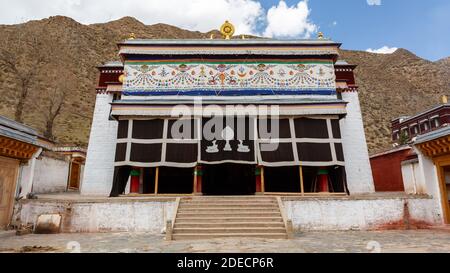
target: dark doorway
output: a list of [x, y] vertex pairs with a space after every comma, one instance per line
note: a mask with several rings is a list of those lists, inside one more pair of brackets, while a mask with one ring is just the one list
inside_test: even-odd
[[159, 167], [158, 194], [191, 194], [193, 191], [193, 168], [185, 168], [163, 167]]
[[298, 166], [290, 166], [286, 167], [264, 167], [265, 183], [265, 191], [270, 192], [297, 193], [301, 191], [300, 186], [300, 172]]
[[143, 173], [143, 189], [142, 193], [145, 194], [153, 194], [155, 191], [155, 172], [156, 168], [152, 167], [154, 168], [144, 168], [142, 169]]
[[202, 188], [203, 195], [253, 195], [256, 189], [255, 174], [255, 166], [246, 164], [218, 164], [216, 165], [204, 165], [203, 168], [203, 190]]

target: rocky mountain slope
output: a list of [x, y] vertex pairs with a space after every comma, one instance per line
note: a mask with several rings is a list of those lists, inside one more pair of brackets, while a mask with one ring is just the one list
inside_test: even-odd
[[[18, 74], [36, 73], [29, 84], [30, 90], [24, 108], [23, 122], [43, 131], [50, 114], [49, 109], [51, 103], [58, 97], [64, 100], [60, 114], [55, 118], [54, 133], [57, 142], [86, 145], [95, 101], [95, 87], [98, 74], [95, 66], [104, 62], [118, 59], [116, 43], [128, 37], [132, 31], [138, 38], [209, 38], [212, 33], [219, 37], [217, 30], [206, 33], [194, 32], [163, 24], [152, 25], [148, 26], [130, 17], [102, 24], [84, 25], [66, 17], [57, 16], [17, 25], [0, 25], [0, 34], [2, 38], [0, 45], [0, 51], [13, 55], [19, 69], [15, 72], [10, 69], [0, 68], [0, 114], [13, 118], [16, 106], [19, 99], [23, 82]], [[372, 152], [389, 146], [390, 136], [390, 120], [400, 115], [412, 114], [438, 103], [440, 95], [450, 93], [450, 57], [434, 63], [420, 58], [406, 50], [400, 49], [393, 54], [381, 55], [358, 51], [349, 51], [343, 50], [341, 58], [358, 65], [356, 72], [369, 147]]]

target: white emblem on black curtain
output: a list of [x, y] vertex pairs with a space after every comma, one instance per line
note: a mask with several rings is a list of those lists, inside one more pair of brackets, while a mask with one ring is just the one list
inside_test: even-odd
[[[222, 140], [226, 141], [225, 142], [225, 145], [223, 149], [223, 151], [233, 151], [233, 149], [231, 145], [230, 146], [230, 141], [235, 139], [234, 138], [235, 133], [234, 130], [230, 127], [228, 126], [222, 130], [221, 134]], [[217, 153], [220, 151], [218, 147], [217, 140], [213, 140], [211, 146], [207, 146], [206, 151], [208, 153]], [[242, 153], [246, 153], [250, 152], [250, 150], [248, 146], [243, 144], [243, 140], [237, 140], [239, 141], [236, 151]]]
[[203, 131], [201, 142], [201, 149], [200, 162], [221, 162], [225, 161], [232, 162], [241, 162], [256, 163], [256, 156], [254, 146], [254, 119], [247, 117], [215, 117], [211, 118], [203, 118], [203, 129], [207, 130], [206, 135], [213, 137], [205, 137], [205, 131]]

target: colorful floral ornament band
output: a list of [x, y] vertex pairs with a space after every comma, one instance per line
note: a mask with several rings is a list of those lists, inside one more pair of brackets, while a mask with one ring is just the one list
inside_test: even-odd
[[125, 95], [153, 95], [151, 93], [173, 95], [181, 94], [192, 95], [229, 95], [252, 94], [256, 95], [277, 94], [314, 94], [327, 95], [334, 94], [336, 89], [334, 65], [324, 63], [189, 63], [165, 64], [148, 62], [143, 64], [125, 64], [125, 78], [123, 91]]

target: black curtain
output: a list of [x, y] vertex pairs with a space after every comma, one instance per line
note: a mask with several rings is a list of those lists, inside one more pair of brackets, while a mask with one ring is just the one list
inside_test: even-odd
[[128, 179], [130, 175], [132, 168], [131, 166], [118, 166], [120, 167], [115, 167], [114, 171], [113, 184], [110, 195], [110, 197], [116, 197], [124, 193]]

